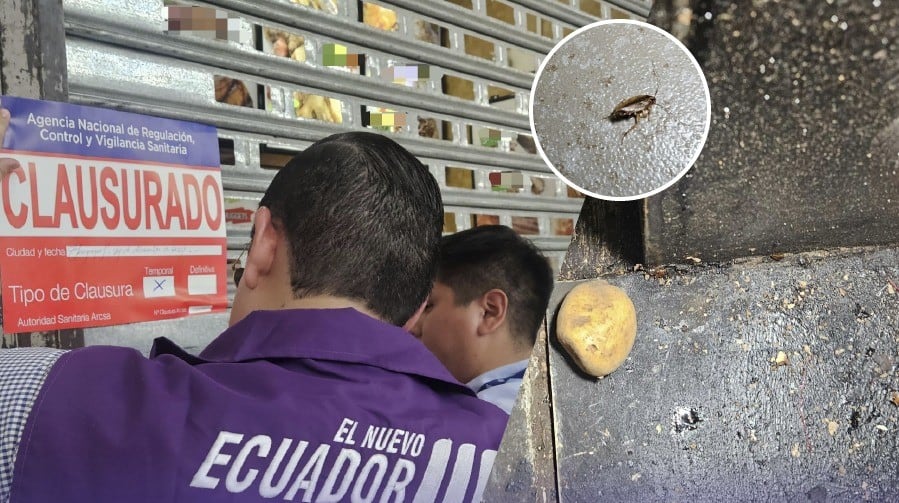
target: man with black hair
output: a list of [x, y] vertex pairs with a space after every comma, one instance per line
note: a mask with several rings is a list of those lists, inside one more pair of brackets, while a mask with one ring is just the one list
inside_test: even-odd
[[[434, 277], [443, 214], [439, 188], [425, 166], [392, 140], [373, 133], [354, 132], [331, 136], [313, 144], [276, 173], [255, 214], [252, 239], [238, 283], [229, 328], [196, 357], [164, 338], [157, 339], [149, 359], [132, 349], [95, 346], [66, 352], [53, 350], [0, 350], [0, 501], [188, 502], [284, 500], [293, 501], [479, 501], [508, 418], [456, 381], [427, 349], [407, 333], [420, 314]], [[0, 131], [9, 119], [0, 112]]]
[[553, 286], [553, 275], [547, 260], [532, 243], [504, 225], [479, 226], [442, 238], [439, 256], [437, 279], [423, 314], [412, 331], [438, 357], [456, 378], [477, 393], [479, 397], [495, 404], [509, 413], [516, 399], [539, 328], [545, 314]]

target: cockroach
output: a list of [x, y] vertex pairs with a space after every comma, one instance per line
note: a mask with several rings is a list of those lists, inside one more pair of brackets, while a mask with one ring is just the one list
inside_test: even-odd
[[[642, 94], [633, 96], [625, 99], [618, 103], [607, 117], [607, 119], [613, 122], [634, 118], [634, 123], [622, 136], [621, 141], [623, 142], [626, 136], [637, 127], [640, 119], [648, 119], [654, 108], [658, 106], [668, 114], [670, 111], [667, 107], [657, 102], [657, 97], [660, 87], [660, 81], [655, 69], [655, 65], [653, 62], [652, 73], [656, 81], [656, 88], [653, 94]], [[692, 127], [681, 122], [674, 116], [670, 119], [684, 128]]]
[[640, 118], [648, 118], [652, 108], [656, 103], [656, 99], [655, 95], [638, 95], [626, 99], [622, 101], [616, 106], [608, 117], [609, 120], [616, 121], [634, 118], [634, 124], [626, 131], [622, 137], [622, 141], [637, 125]]
[[668, 274], [668, 270], [664, 267], [657, 267], [649, 270], [648, 275], [654, 278], [659, 279], [663, 279], [667, 278]]
[[634, 118], [634, 124], [626, 131], [622, 137], [622, 141], [637, 125], [640, 118], [648, 118], [652, 109], [656, 104], [658, 91], [658, 76], [655, 72], [655, 67], [653, 63], [652, 72], [657, 81], [657, 87], [655, 92], [651, 95], [645, 94], [633, 96], [621, 101], [613, 110], [607, 118], [612, 122]]

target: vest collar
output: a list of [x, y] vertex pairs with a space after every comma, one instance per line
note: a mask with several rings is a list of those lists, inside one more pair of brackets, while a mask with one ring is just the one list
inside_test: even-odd
[[215, 338], [199, 356], [193, 356], [166, 338], [155, 339], [151, 359], [167, 353], [194, 365], [204, 363], [229, 363], [265, 359], [305, 358], [371, 365], [395, 372], [417, 375], [445, 382], [470, 392], [468, 388], [457, 381], [422, 343], [404, 330], [371, 317], [351, 308], [337, 309], [291, 309], [253, 312]]

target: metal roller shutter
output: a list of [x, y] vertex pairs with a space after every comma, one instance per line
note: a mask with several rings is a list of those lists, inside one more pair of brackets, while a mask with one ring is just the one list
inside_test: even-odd
[[[372, 127], [386, 131], [428, 165], [442, 187], [446, 210], [445, 233], [484, 223], [503, 223], [532, 239], [549, 256], [556, 270], [562, 262], [583, 199], [555, 178], [532, 148], [527, 114], [529, 91], [539, 61], [559, 40], [578, 27], [600, 18], [645, 18], [650, 0], [559, 0], [431, 0], [226, 0], [204, 1], [136, 0], [64, 0], [69, 101], [212, 124], [218, 127], [228, 221], [229, 261], [235, 260], [249, 240], [249, 219], [276, 169], [311, 142], [335, 132]], [[202, 347], [227, 324], [225, 315], [207, 315], [188, 319], [85, 330], [85, 344], [122, 344], [146, 351], [150, 339], [164, 334], [189, 348]]]

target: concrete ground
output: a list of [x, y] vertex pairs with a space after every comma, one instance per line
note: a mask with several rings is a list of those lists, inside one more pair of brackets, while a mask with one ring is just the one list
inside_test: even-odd
[[[576, 282], [559, 282], [551, 303], [549, 340], [544, 339], [532, 359], [528, 381], [513, 414], [485, 501], [792, 501], [899, 501], [899, 252], [899, 248], [832, 250], [742, 261], [726, 266], [674, 266], [604, 278], [628, 292], [638, 312], [638, 337], [630, 357], [620, 369], [601, 381], [580, 373], [559, 348], [551, 325], [556, 306]], [[781, 351], [789, 361], [781, 366], [773, 362]]]

